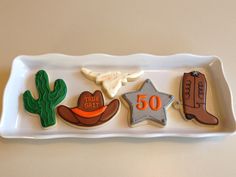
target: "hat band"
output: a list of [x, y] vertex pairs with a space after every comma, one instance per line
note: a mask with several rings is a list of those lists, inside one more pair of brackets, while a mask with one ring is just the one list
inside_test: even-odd
[[106, 110], [107, 106], [104, 106], [98, 109], [93, 111], [84, 111], [79, 108], [75, 107], [77, 108], [73, 108], [71, 109], [73, 113], [74, 113], [85, 118], [90, 118], [95, 117], [100, 115]]

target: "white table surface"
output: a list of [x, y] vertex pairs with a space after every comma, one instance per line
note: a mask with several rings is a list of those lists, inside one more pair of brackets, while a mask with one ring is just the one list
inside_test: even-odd
[[[235, 80], [236, 70], [236, 2], [232, 0], [225, 1], [205, 0], [196, 1], [182, 0], [173, 2], [169, 0], [163, 1], [148, 0], [138, 1], [125, 0], [117, 1], [106, 0], [96, 1], [80, 1], [76, 0], [60, 1], [55, 0], [47, 1], [8, 1], [0, 0], [0, 98], [2, 98], [3, 90], [8, 79], [12, 60], [15, 56], [23, 54], [35, 55], [46, 53], [62, 53], [72, 55], [79, 55], [91, 53], [105, 53], [122, 55], [134, 53], [150, 53], [158, 55], [166, 55], [184, 52], [205, 55], [217, 55], [222, 58], [227, 79], [233, 93], [234, 101], [236, 94], [236, 84]], [[194, 176], [199, 177], [222, 177], [236, 177], [236, 136], [230, 136], [223, 139], [157, 139], [133, 139], [129, 138], [99, 139], [67, 139], [45, 140], [18, 140], [0, 139], [0, 176], [7, 177], [15, 176], [19, 177], [34, 176], [54, 176], [58, 177], [76, 176], [91, 177], [95, 176], [118, 177], [125, 176], [129, 177], [133, 176], [190, 177]]]

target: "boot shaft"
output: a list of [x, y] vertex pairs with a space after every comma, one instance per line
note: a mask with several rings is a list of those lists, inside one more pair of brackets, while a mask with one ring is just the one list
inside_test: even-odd
[[182, 86], [182, 90], [183, 104], [184, 105], [191, 107], [194, 107], [195, 104], [194, 103], [194, 77], [192, 77], [190, 73], [184, 73]]
[[184, 73], [182, 88], [183, 104], [187, 106], [195, 108], [199, 108], [200, 106], [200, 104], [206, 104], [206, 98], [207, 88], [206, 79], [204, 75], [204, 74], [201, 73], [196, 71], [195, 71], [188, 73]]
[[197, 107], [197, 108], [201, 106], [202, 103], [203, 107], [204, 107], [205, 103], [206, 105], [207, 88], [206, 79], [204, 75], [205, 74], [202, 74], [198, 72], [197, 72], [195, 76], [194, 74], [195, 86], [195, 107]]

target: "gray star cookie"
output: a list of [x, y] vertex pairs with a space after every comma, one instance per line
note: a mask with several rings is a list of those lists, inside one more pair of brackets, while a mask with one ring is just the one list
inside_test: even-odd
[[166, 114], [166, 110], [169, 105], [173, 102], [174, 98], [174, 96], [164, 93], [157, 91], [150, 79], [146, 79], [148, 80], [145, 80], [140, 90], [123, 94], [122, 96], [129, 105], [130, 109], [130, 120], [131, 126], [132, 126], [139, 123], [143, 121], [150, 120], [165, 126], [167, 121]]

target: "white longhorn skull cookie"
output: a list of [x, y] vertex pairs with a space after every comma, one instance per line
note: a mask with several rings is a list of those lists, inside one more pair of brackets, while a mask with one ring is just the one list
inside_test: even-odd
[[96, 82], [96, 84], [102, 84], [102, 88], [106, 91], [109, 97], [112, 98], [116, 95], [119, 89], [128, 82], [129, 82], [133, 81], [137, 79], [144, 73], [142, 70], [134, 73], [122, 73], [119, 71], [111, 71], [102, 73], [100, 72], [95, 72], [86, 68], [82, 68], [81, 71], [87, 78]]

